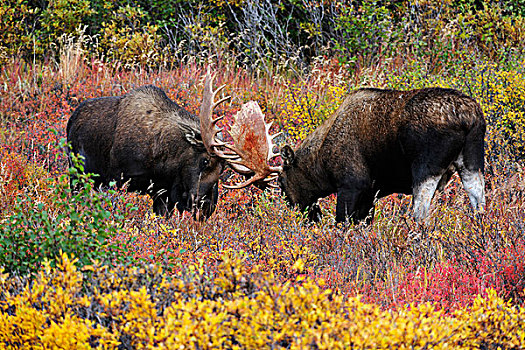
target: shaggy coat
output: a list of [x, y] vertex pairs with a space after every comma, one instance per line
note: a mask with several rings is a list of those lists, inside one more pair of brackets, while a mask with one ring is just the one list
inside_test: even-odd
[[176, 206], [179, 211], [201, 208], [204, 216], [208, 216], [214, 211], [218, 194], [218, 180], [224, 164], [218, 157], [208, 154], [202, 142], [198, 118], [185, 110], [168, 98], [162, 90], [154, 86], [145, 86], [134, 90], [123, 96], [95, 98], [83, 101], [73, 113], [67, 124], [67, 137], [71, 145], [71, 151], [84, 157], [84, 172], [96, 173], [96, 185], [108, 185], [110, 181], [116, 181], [118, 185], [128, 184], [127, 190], [150, 194], [153, 200], [153, 208], [156, 213], [166, 215]]
[[416, 218], [421, 219], [427, 216], [431, 200], [436, 190], [444, 187], [454, 171], [458, 171], [474, 209], [482, 211], [485, 203], [484, 192], [484, 137], [486, 126], [481, 108], [475, 100], [453, 89], [430, 88], [408, 91], [385, 90], [366, 88], [352, 91], [334, 114], [305, 139], [295, 151], [286, 145], [281, 151], [284, 161], [283, 171], [280, 177], [280, 185], [289, 201], [303, 209], [309, 208], [310, 218], [315, 219], [320, 213], [315, 203], [318, 198], [337, 192], [336, 221], [343, 221], [349, 218], [360, 220], [373, 216], [374, 199], [394, 193], [414, 194], [413, 211]]

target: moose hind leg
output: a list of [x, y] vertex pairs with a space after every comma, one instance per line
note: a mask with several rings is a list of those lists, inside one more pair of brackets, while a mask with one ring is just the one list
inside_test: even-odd
[[438, 186], [443, 175], [438, 175], [430, 176], [415, 185], [413, 191], [413, 215], [415, 219], [419, 221], [427, 217], [430, 208], [431, 202]]
[[474, 211], [479, 212], [483, 212], [485, 207], [485, 183], [483, 174], [480, 169], [476, 169], [472, 170], [467, 168], [463, 161], [463, 155], [460, 155], [455, 163], [462, 182], [463, 186], [467, 193]]
[[437, 191], [443, 191], [446, 186], [449, 182], [456, 169], [454, 166], [455, 165], [450, 165], [442, 176], [439, 182], [437, 187]]

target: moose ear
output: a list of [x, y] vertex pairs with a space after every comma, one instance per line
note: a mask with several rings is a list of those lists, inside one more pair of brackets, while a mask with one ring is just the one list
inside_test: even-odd
[[182, 123], [178, 125], [184, 135], [184, 136], [189, 143], [193, 145], [203, 145], [202, 138], [200, 133], [195, 131], [191, 126]]
[[201, 145], [202, 147], [203, 143], [201, 137], [201, 135], [191, 131], [192, 132], [185, 133], [185, 137], [188, 142], [193, 145]]
[[289, 145], [285, 145], [280, 151], [281, 157], [283, 158], [284, 164], [285, 166], [289, 166], [294, 164], [295, 159], [295, 155], [293, 150]]

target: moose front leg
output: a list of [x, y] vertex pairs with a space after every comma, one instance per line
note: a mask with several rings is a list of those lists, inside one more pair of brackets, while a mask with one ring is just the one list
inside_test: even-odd
[[371, 223], [374, 216], [375, 210], [374, 201], [375, 197], [373, 192], [370, 191], [362, 196], [359, 200], [356, 206], [356, 212], [355, 216], [357, 220], [365, 220], [365, 222], [368, 226]]
[[357, 212], [358, 202], [361, 196], [365, 191], [364, 189], [348, 188], [340, 188], [337, 193], [336, 218], [336, 222], [343, 222], [349, 219], [353, 221], [359, 220], [363, 218], [361, 214]]
[[163, 216], [168, 217], [173, 209], [174, 207], [174, 203], [170, 202], [167, 196], [157, 196], [153, 198], [153, 209], [154, 213], [160, 216]]
[[153, 210], [156, 215], [162, 216], [169, 217], [176, 204], [178, 209], [182, 212], [179, 208], [179, 202], [172, 197], [172, 193], [168, 193], [167, 189], [155, 186], [151, 186], [148, 192], [153, 201]]
[[309, 220], [315, 222], [319, 222], [322, 218], [322, 213], [320, 207], [318, 203], [313, 203], [308, 209], [307, 216]]

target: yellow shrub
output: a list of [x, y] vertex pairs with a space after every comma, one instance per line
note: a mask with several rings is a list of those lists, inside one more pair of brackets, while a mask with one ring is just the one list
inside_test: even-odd
[[[0, 343], [6, 348], [18, 348], [25, 345], [34, 348], [117, 348], [119, 344], [139, 349], [147, 348], [252, 349], [277, 348], [302, 349], [307, 348], [330, 349], [364, 348], [371, 349], [465, 349], [498, 346], [505, 348], [523, 348], [525, 344], [525, 310], [502, 300], [491, 290], [486, 297], [478, 297], [471, 309], [463, 309], [448, 317], [429, 304], [408, 305], [396, 311], [386, 311], [375, 305], [362, 302], [359, 297], [346, 298], [323, 286], [323, 282], [300, 275], [293, 281], [280, 283], [272, 273], [247, 272], [245, 260], [229, 251], [223, 254], [215, 274], [206, 273], [199, 265], [187, 270], [194, 273], [192, 281], [183, 276], [169, 280], [162, 277], [162, 272], [158, 267], [109, 269], [96, 264], [86, 269], [90, 276], [84, 283], [86, 294], [80, 289], [85, 275], [75, 269], [74, 261], [63, 255], [56, 269], [46, 264], [33, 283], [16, 292], [16, 279], [0, 274]], [[101, 284], [100, 276], [112, 280], [111, 284]], [[295, 269], [302, 270], [301, 263], [295, 263]]]
[[278, 118], [283, 125], [286, 132], [293, 142], [296, 142], [303, 139], [325, 120], [334, 113], [341, 103], [347, 91], [346, 86], [335, 86], [329, 85], [325, 91], [316, 91], [306, 86], [302, 86], [299, 84], [291, 84], [287, 88], [281, 101], [281, 111]]
[[[80, 306], [89, 306], [89, 300], [85, 297], [79, 295], [83, 276], [76, 268], [75, 264], [76, 260], [70, 260], [67, 255], [63, 254], [56, 268], [51, 268], [50, 263], [45, 263], [32, 286], [28, 284], [22, 292], [14, 296], [7, 292], [10, 281], [4, 278], [0, 279], [0, 290], [5, 298], [0, 303], [0, 343], [9, 349], [16, 349], [23, 345], [38, 349], [61, 348], [70, 348], [87, 349], [91, 348], [90, 343], [98, 342], [100, 349], [107, 345], [116, 345], [116, 339], [111, 332], [90, 321], [72, 313], [72, 308]], [[10, 307], [15, 312], [9, 312]]]
[[[103, 27], [99, 49], [110, 58], [113, 62], [121, 62], [127, 69], [139, 66], [155, 66], [160, 64], [164, 59], [163, 51], [160, 47], [161, 37], [158, 31], [158, 26], [149, 24], [141, 23], [144, 19], [145, 15], [139, 8], [133, 8], [127, 6], [118, 8], [114, 16], [109, 22], [103, 23]], [[131, 21], [132, 25], [128, 25]]]
[[456, 317], [460, 321], [461, 331], [464, 337], [463, 344], [469, 348], [482, 348], [487, 347], [489, 338], [491, 344], [497, 344], [499, 348], [508, 349], [520, 349], [525, 347], [525, 309], [512, 306], [509, 301], [505, 302], [503, 299], [499, 298], [494, 290], [489, 290], [486, 297], [477, 296], [471, 309], [467, 311], [463, 310], [458, 311]]

